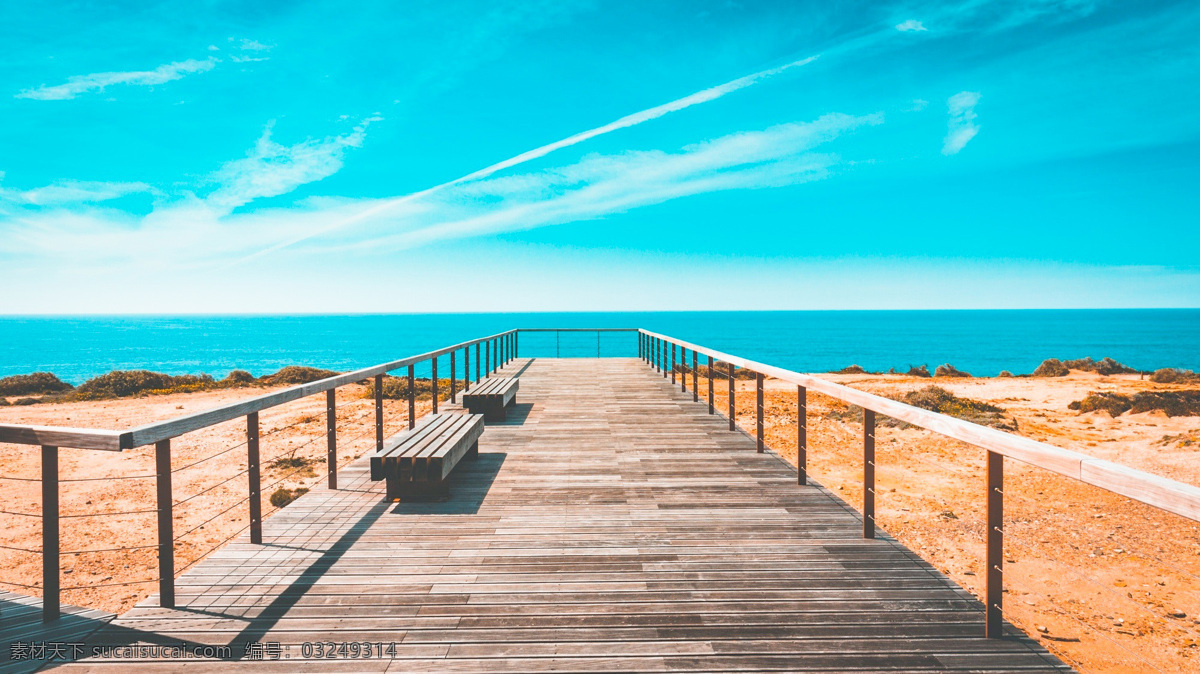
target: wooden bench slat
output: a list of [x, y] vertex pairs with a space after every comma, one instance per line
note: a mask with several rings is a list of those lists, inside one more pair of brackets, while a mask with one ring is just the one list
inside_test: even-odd
[[414, 429], [404, 431], [393, 436], [386, 441], [382, 451], [371, 457], [371, 476], [373, 480], [382, 479], [383, 473], [397, 469], [398, 463], [403, 456], [409, 455], [420, 446], [421, 442], [427, 438], [434, 437], [441, 427], [453, 420], [443, 415], [435, 415], [432, 419]]
[[477, 451], [478, 440], [484, 431], [483, 415], [444, 413], [434, 415], [418, 427], [392, 436], [385, 445], [385, 449], [371, 457], [371, 479], [388, 481], [388, 497], [401, 495], [405, 498], [424, 498], [445, 495], [446, 478], [462, 458]]
[[483, 413], [486, 419], [492, 421], [504, 420], [507, 415], [506, 408], [510, 403], [515, 402], [517, 392], [519, 388], [519, 379], [499, 377], [490, 379], [473, 390], [462, 394], [463, 406], [473, 413]]

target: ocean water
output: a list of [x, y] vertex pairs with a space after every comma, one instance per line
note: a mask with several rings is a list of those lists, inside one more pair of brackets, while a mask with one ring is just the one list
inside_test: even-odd
[[[822, 372], [857, 364], [871, 370], [948, 363], [977, 375], [994, 375], [1005, 369], [1018, 373], [1031, 372], [1044, 358], [1111, 357], [1141, 370], [1176, 367], [1200, 370], [1200, 310], [1042, 310], [714, 312], [357, 315], [0, 317], [0, 376], [48, 370], [73, 383], [116, 369], [146, 369], [174, 374], [207, 373], [219, 377], [236, 368], [261, 376], [287, 365], [300, 364], [344, 371], [384, 362], [513, 328], [641, 327], [742, 356], [799, 371]], [[545, 357], [636, 356], [634, 333], [529, 333], [521, 336], [521, 356]]]

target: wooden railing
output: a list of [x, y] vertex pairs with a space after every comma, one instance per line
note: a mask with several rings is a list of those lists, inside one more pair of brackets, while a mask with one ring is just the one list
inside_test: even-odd
[[799, 485], [807, 483], [807, 392], [811, 390], [863, 408], [863, 537], [875, 537], [875, 414], [884, 415], [987, 450], [986, 635], [992, 638], [1002, 637], [1004, 538], [1004, 458], [1011, 458], [1195, 521], [1200, 521], [1200, 488], [1069, 450], [1011, 434], [865, 392], [819, 378], [735, 356], [650, 331], [639, 330], [639, 356], [675, 384], [677, 374], [684, 391], [688, 372], [692, 375], [693, 400], [699, 401], [698, 376], [700, 355], [706, 357], [709, 413], [715, 413], [713, 388], [717, 362], [725, 364], [728, 393], [730, 431], [735, 429], [735, 368], [746, 369], [756, 374], [756, 437], [758, 452], [764, 452], [764, 376], [797, 385], [797, 473]]
[[[172, 486], [171, 442], [175, 438], [231, 420], [245, 417], [250, 533], [252, 543], [262, 542], [260, 441], [259, 412], [325, 392], [328, 486], [337, 489], [337, 388], [366, 380], [374, 380], [375, 447], [382, 450], [384, 437], [383, 377], [390, 372], [406, 368], [408, 381], [408, 424], [411, 429], [416, 423], [415, 367], [428, 361], [431, 365], [432, 412], [438, 412], [439, 392], [438, 361], [445, 356], [449, 359], [450, 401], [454, 401], [458, 388], [458, 356], [461, 352], [463, 391], [516, 357], [519, 339], [516, 329], [421, 354], [273, 392], [201, 412], [123, 430], [104, 430], [0, 424], [0, 443], [41, 445], [42, 537], [42, 573], [43, 619], [48, 622], [60, 616], [59, 448], [119, 451], [150, 445], [155, 446], [155, 464], [158, 571], [157, 579], [161, 606], [173, 608], [175, 574], [173, 516], [174, 496]], [[474, 350], [474, 378], [472, 374], [472, 350]]]

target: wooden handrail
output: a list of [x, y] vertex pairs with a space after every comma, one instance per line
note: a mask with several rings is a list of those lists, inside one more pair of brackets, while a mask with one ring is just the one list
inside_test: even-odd
[[657, 333], [641, 330], [643, 335], [686, 348], [738, 367], [798, 385], [843, 401], [999, 454], [1109, 491], [1195, 521], [1200, 521], [1200, 488], [1105, 460], [976, 424], [825, 380], [707, 348]]
[[117, 451], [149, 445], [302, 398], [335, 389], [342, 386], [445, 355], [453, 351], [512, 334], [517, 331], [511, 330], [421, 354], [308, 383], [302, 384], [193, 414], [143, 425], [124, 431], [101, 430], [0, 424], [0, 443], [22, 444]]

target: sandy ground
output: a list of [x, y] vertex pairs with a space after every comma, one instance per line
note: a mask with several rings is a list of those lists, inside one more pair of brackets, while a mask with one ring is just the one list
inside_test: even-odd
[[[1013, 461], [1006, 462], [1006, 618], [1084, 671], [1200, 670], [1200, 525]], [[156, 590], [156, 553], [154, 545], [154, 487], [153, 474], [152, 448], [118, 453], [63, 449], [60, 458], [64, 603], [122, 612]], [[879, 427], [877, 434], [877, 520], [879, 525], [978, 595], [984, 588], [985, 452], [916, 428]], [[1181, 388], [1144, 382], [1137, 375], [1104, 377], [1077, 372], [1057, 379], [939, 379], [935, 382], [958, 395], [997, 404], [1018, 420], [1020, 434], [1193, 484], [1200, 484], [1200, 418], [1142, 414], [1111, 418], [1105, 413], [1075, 414], [1066, 406], [1091, 392]], [[248, 526], [244, 421], [237, 420], [176, 439], [173, 446], [177, 570], [182, 570]], [[274, 488], [308, 486], [325, 481], [324, 398], [317, 395], [262, 413], [263, 515], [274, 511], [267, 499]], [[0, 408], [0, 422], [121, 428], [211, 407], [263, 391], [243, 389], [101, 402]], [[849, 416], [831, 414], [844, 406], [824, 396], [809, 395], [809, 474], [855, 506], [861, 505], [861, 426]], [[41, 555], [7, 548], [40, 548], [39, 519], [0, 513], [0, 580], [34, 587], [0, 586], [38, 595]], [[38, 448], [0, 444], [0, 475], [32, 481], [0, 480], [0, 511], [40, 512]], [[339, 463], [348, 463], [374, 447], [373, 406], [357, 386], [339, 390]], [[793, 385], [767, 380], [766, 415], [767, 443], [794, 464], [796, 399]], [[890, 396], [929, 385], [931, 380], [891, 375], [823, 375], [830, 380]], [[753, 381], [738, 381], [738, 424], [754, 429]], [[405, 401], [385, 401], [386, 432], [393, 433], [407, 424]], [[271, 468], [273, 460], [293, 456], [312, 460], [306, 469]], [[726, 381], [717, 381], [717, 409], [727, 410]]]
[[[1005, 466], [1006, 618], [1041, 641], [1049, 649], [1082, 671], [1200, 671], [1200, 524], [1011, 460]], [[986, 452], [918, 428], [877, 428], [877, 524], [980, 597], [985, 587]], [[1007, 410], [1018, 422], [1019, 434], [1192, 484], [1200, 484], [1200, 417], [1168, 417], [1161, 413], [1127, 414], [1114, 419], [1106, 413], [1077, 414], [1066, 406], [1093, 391], [1134, 392], [1138, 390], [1184, 388], [1142, 381], [1136, 374], [1104, 377], [1083, 372], [1061, 378], [938, 379], [933, 382], [959, 396], [990, 402]], [[809, 474], [857, 508], [862, 506], [862, 422], [830, 413], [846, 406], [826, 396], [809, 394]], [[765, 398], [765, 435], [769, 445], [794, 464], [796, 452], [796, 387], [768, 379]], [[929, 379], [882, 375], [820, 375], [828, 379], [875, 393], [893, 396], [931, 384]], [[755, 427], [753, 381], [739, 381], [736, 399], [739, 426], [752, 432]], [[717, 410], [727, 410], [726, 380], [716, 385]]]
[[[91, 450], [60, 449], [60, 496], [63, 603], [116, 612], [125, 611], [157, 589], [156, 515], [153, 446], [119, 453]], [[177, 438], [172, 443], [176, 568], [177, 574], [249, 526], [245, 419], [239, 419]], [[310, 487], [326, 481], [325, 399], [323, 393], [260, 413], [260, 450], [263, 517], [275, 511], [268, 498], [278, 488]], [[0, 408], [0, 422], [90, 428], [124, 428], [214, 407], [271, 390], [254, 388], [95, 402]], [[0, 589], [40, 595], [41, 555], [12, 549], [41, 550], [41, 519], [0, 513]], [[0, 511], [41, 514], [39, 448], [0, 443], [0, 476], [20, 479], [0, 479]], [[375, 448], [373, 400], [363, 398], [365, 387], [347, 386], [338, 390], [338, 463], [343, 466]], [[393, 434], [407, 425], [407, 401], [385, 400], [385, 433]], [[310, 465], [299, 468], [272, 465], [278, 458], [308, 458]], [[417, 415], [427, 412], [428, 402], [418, 404]]]

